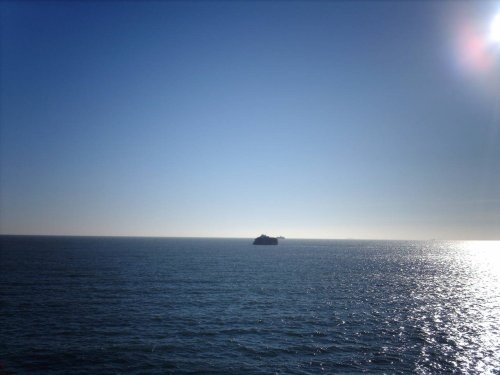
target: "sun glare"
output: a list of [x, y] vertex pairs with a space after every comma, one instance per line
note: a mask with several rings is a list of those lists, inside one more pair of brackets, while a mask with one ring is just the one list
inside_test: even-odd
[[494, 273], [498, 275], [498, 281], [500, 284], [500, 241], [463, 241], [458, 247], [462, 249], [469, 254], [471, 260], [476, 264], [481, 264], [485, 267], [491, 269]]
[[499, 12], [493, 19], [490, 26], [490, 37], [493, 42], [500, 43], [500, 13]]

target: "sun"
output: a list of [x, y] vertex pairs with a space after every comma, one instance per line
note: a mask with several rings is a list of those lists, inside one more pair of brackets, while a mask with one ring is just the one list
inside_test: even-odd
[[500, 43], [500, 13], [498, 13], [493, 19], [490, 26], [490, 37], [492, 41], [496, 43]]

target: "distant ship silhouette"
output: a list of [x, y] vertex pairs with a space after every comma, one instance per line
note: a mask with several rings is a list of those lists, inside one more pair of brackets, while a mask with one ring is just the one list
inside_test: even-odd
[[258, 237], [253, 241], [253, 245], [278, 245], [278, 238], [272, 237], [262, 234], [262, 235]]

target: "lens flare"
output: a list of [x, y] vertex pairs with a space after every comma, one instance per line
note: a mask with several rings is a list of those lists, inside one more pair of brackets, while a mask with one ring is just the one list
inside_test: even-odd
[[490, 37], [493, 42], [500, 43], [500, 13], [499, 12], [493, 19], [490, 26]]

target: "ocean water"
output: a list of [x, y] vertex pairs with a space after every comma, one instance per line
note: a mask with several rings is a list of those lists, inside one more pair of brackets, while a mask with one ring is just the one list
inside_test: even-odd
[[438, 242], [282, 240], [278, 246], [251, 246], [251, 239], [176, 239], [146, 238], [22, 237], [2, 236], [0, 242], [0, 374], [76, 374], [80, 373], [219, 374], [418, 373], [500, 373], [500, 242]]

